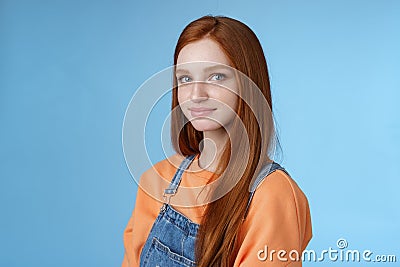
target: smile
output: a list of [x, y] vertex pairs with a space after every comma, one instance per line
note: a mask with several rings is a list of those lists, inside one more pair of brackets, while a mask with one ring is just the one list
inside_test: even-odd
[[201, 116], [205, 116], [210, 114], [215, 110], [217, 109], [198, 108], [191, 108], [189, 109], [190, 111], [192, 116], [194, 117]]

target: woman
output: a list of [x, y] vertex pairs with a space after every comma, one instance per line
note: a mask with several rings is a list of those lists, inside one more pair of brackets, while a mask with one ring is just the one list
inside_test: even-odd
[[[179, 37], [174, 56], [174, 78], [172, 101], [171, 130], [172, 143], [177, 154], [155, 164], [141, 176], [135, 208], [124, 233], [125, 254], [122, 266], [301, 266], [301, 254], [311, 238], [311, 222], [308, 202], [302, 191], [283, 168], [271, 160], [275, 142], [271, 95], [267, 66], [262, 48], [256, 36], [248, 26], [232, 18], [217, 16], [205, 16], [188, 24]], [[168, 186], [160, 185], [160, 177], [168, 181]]]

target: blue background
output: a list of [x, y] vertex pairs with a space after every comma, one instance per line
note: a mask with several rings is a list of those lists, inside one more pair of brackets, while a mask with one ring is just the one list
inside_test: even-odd
[[[282, 162], [306, 194], [310, 202], [314, 236], [307, 249], [320, 250], [336, 247], [336, 239], [347, 238], [349, 249], [370, 249], [376, 254], [395, 254], [400, 262], [400, 196], [399, 192], [400, 164], [400, 107], [400, 1], [210, 1], [2, 1], [0, 5], [0, 224], [0, 266], [119, 266], [123, 256], [122, 234], [133, 208], [137, 187], [126, 166], [121, 143], [122, 124], [125, 110], [134, 92], [148, 77], [173, 64], [173, 50], [180, 32], [187, 23], [206, 14], [231, 16], [246, 23], [255, 31], [264, 47], [270, 71], [275, 112], [283, 150]], [[305, 263], [305, 266], [358, 266], [358, 263], [325, 262]], [[392, 266], [396, 264], [370, 264], [376, 266]], [[169, 102], [165, 100], [164, 109], [169, 110]]]

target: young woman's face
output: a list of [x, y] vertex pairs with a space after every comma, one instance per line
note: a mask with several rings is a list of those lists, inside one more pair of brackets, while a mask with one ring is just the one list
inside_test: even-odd
[[238, 97], [235, 93], [238, 93], [238, 87], [233, 68], [229, 67], [229, 60], [216, 42], [206, 38], [186, 45], [182, 48], [177, 58], [176, 75], [178, 86], [178, 102], [185, 116], [192, 124], [195, 129], [199, 131], [212, 131], [228, 125], [233, 119], [236, 113], [238, 102]]

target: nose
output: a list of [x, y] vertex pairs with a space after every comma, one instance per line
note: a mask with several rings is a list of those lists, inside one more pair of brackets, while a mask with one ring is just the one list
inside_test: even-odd
[[204, 101], [208, 99], [208, 96], [206, 86], [208, 86], [204, 83], [200, 82], [194, 82], [192, 85], [191, 95], [190, 98], [192, 102], [197, 103]]

